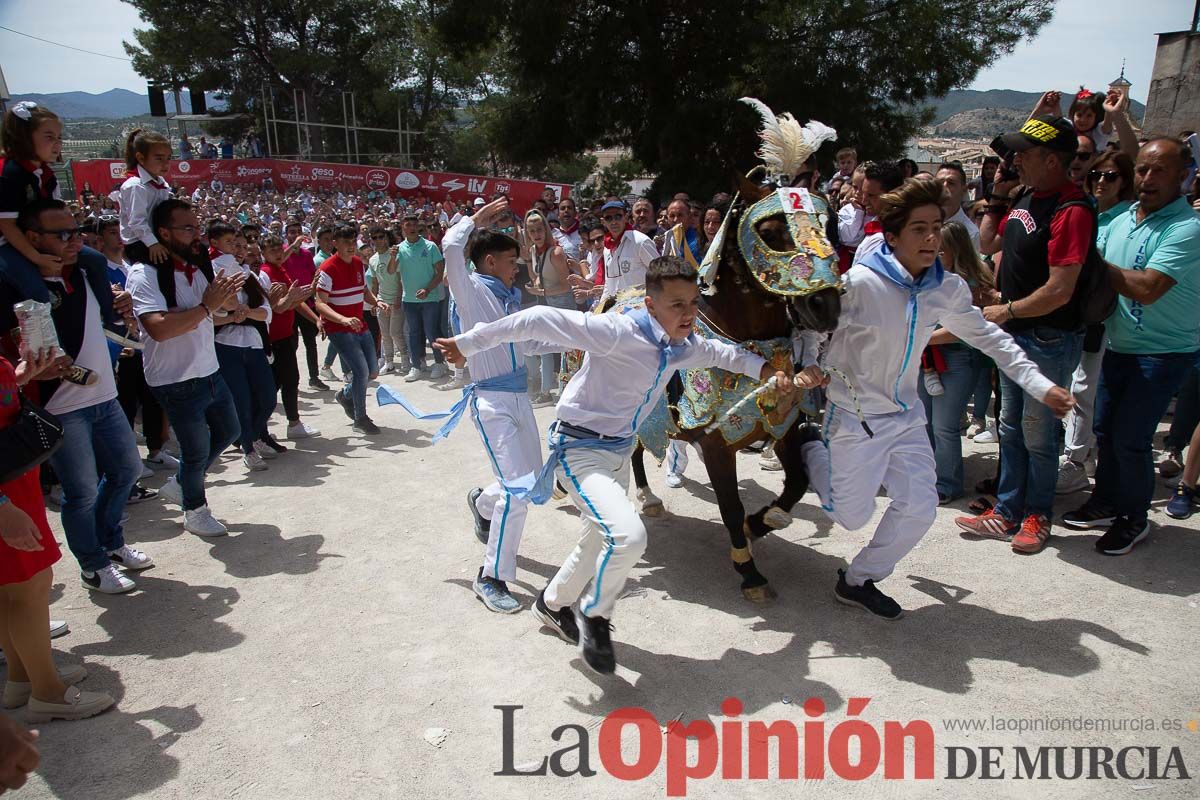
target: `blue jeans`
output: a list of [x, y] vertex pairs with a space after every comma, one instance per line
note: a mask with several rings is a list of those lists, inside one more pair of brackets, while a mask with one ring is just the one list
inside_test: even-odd
[[264, 351], [259, 348], [237, 347], [217, 342], [215, 346], [221, 375], [233, 396], [241, 431], [240, 444], [243, 453], [248, 454], [253, 451], [253, 442], [262, 437], [266, 430], [267, 423], [276, 406], [276, 390], [272, 370]]
[[352, 400], [356, 420], [366, 418], [366, 391], [371, 374], [375, 373], [376, 358], [374, 340], [365, 327], [360, 333], [342, 332], [330, 333], [329, 338], [343, 364], [348, 367], [351, 375], [351, 382], [343, 387], [340, 392]]
[[114, 399], [96, 405], [57, 415], [64, 428], [63, 444], [49, 460], [63, 486], [62, 522], [68, 545], [83, 570], [94, 571], [109, 564], [108, 552], [121, 548], [124, 542], [120, 521], [132, 488], [140, 475], [142, 467], [133, 431], [119, 403]]
[[1154, 473], [1152, 457], [1152, 437], [1173, 395], [1177, 392], [1196, 362], [1196, 353], [1137, 355], [1118, 353], [1109, 350], [1104, 356], [1096, 399], [1094, 428], [1099, 456], [1095, 477], [1096, 482], [1091, 502], [1137, 523], [1145, 522], [1154, 491]]
[[1173, 419], [1167, 437], [1167, 446], [1169, 450], [1181, 452], [1188, 446], [1195, 429], [1200, 422], [1200, 367], [1193, 366], [1187, 373], [1178, 391]]
[[237, 410], [231, 393], [220, 372], [208, 376], [150, 388], [166, 413], [180, 446], [180, 466], [176, 477], [182, 491], [184, 511], [205, 506], [204, 475], [225, 449], [239, 438], [240, 432]]
[[[1002, 372], [1000, 381], [1002, 402], [999, 423], [1001, 466], [995, 510], [1009, 520], [1019, 521], [1030, 515], [1052, 516], [1063, 435], [1062, 423], [1047, 406], [1024, 392], [1018, 384]], [[1046, 377], [1059, 386], [1068, 386], [1072, 375], [1080, 360], [1083, 339], [1082, 331], [1066, 331], [1045, 326], [1014, 333], [1013, 338]]]
[[[414, 367], [424, 367], [425, 343], [431, 343], [441, 336], [442, 324], [442, 302], [403, 302], [411, 362]], [[433, 354], [435, 363], [443, 363], [443, 358], [440, 352], [434, 349]]]
[[992, 375], [993, 365], [988, 357], [980, 354], [980, 368], [978, 374], [977, 383], [972, 395], [973, 401], [972, 419], [978, 421], [986, 421], [992, 404]]
[[964, 476], [960, 421], [978, 386], [980, 372], [987, 374], [986, 359], [979, 351], [963, 344], [951, 344], [940, 347], [947, 369], [938, 375], [945, 390], [941, 396], [930, 397], [925, 393], [923, 381], [919, 382], [920, 393], [926, 406], [927, 424], [934, 450], [938, 493], [955, 499], [963, 494]]

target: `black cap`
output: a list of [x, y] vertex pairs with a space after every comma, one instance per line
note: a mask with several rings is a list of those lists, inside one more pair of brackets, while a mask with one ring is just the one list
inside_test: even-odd
[[1078, 147], [1077, 137], [1071, 122], [1061, 116], [1049, 114], [1032, 118], [1025, 122], [1019, 130], [998, 136], [991, 144], [991, 148], [1002, 157], [1007, 158], [1011, 153], [1024, 151], [1039, 146], [1065, 153], [1074, 153]]

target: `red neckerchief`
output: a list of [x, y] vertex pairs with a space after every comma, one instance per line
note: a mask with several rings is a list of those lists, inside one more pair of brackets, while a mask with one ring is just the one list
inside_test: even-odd
[[560, 232], [565, 235], [569, 235], [577, 231], [580, 226], [580, 222], [577, 216], [575, 220], [570, 227], [562, 227], [560, 222]]
[[40, 183], [39, 188], [39, 195], [43, 198], [49, 198], [53, 195], [49, 185], [55, 178], [51, 165], [45, 162], [19, 160], [18, 163], [28, 172], [32, 174], [39, 170], [41, 171], [39, 178]]
[[210, 245], [208, 249], [208, 255], [211, 260], [215, 260], [219, 258], [225, 254], [215, 247]]
[[[160, 178], [152, 176], [149, 185], [157, 189], [162, 189], [167, 188], [166, 182]], [[136, 170], [128, 170], [125, 176], [129, 177], [141, 179], [140, 173]]]
[[614, 239], [611, 234], [606, 231], [604, 239], [604, 246], [606, 250], [611, 250], [615, 251], [619, 245], [625, 234], [633, 229], [631, 224], [628, 221], [625, 228], [620, 235], [620, 236]]
[[172, 256], [174, 267], [176, 271], [182, 271], [186, 276], [189, 286], [191, 286], [193, 282], [193, 276], [197, 271], [197, 267], [187, 262], [180, 261], [179, 259]]
[[864, 235], [871, 235], [882, 232], [882, 225], [880, 221], [876, 219], [865, 223], [864, 228]]

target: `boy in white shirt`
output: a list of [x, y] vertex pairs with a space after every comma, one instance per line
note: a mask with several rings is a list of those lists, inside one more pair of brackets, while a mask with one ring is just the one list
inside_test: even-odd
[[586, 665], [601, 674], [615, 671], [609, 619], [628, 575], [646, 548], [646, 531], [628, 495], [629, 457], [635, 445], [637, 426], [658, 401], [675, 369], [713, 366], [766, 380], [774, 375], [782, 391], [791, 391], [790, 377], [772, 371], [761, 357], [736, 346], [696, 337], [692, 331], [700, 303], [696, 269], [674, 256], [654, 258], [645, 276], [647, 292], [645, 307], [625, 313], [594, 315], [540, 305], [475, 328], [452, 339], [439, 339], [437, 345], [453, 362], [513, 342], [543, 342], [556, 347], [582, 349], [586, 353], [581, 369], [563, 390], [549, 438], [550, 457], [526, 492], [535, 503], [546, 502], [555, 478], [568, 492], [585, 522], [578, 543], [531, 609], [537, 618], [568, 642], [578, 641]]

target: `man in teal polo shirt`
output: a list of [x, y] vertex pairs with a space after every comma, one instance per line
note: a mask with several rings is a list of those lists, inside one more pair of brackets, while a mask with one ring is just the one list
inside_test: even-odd
[[[397, 255], [402, 286], [402, 297], [408, 340], [411, 368], [405, 378], [407, 382], [418, 381], [424, 368], [425, 343], [432, 344], [441, 335], [441, 302], [444, 296], [442, 285], [444, 274], [444, 260], [437, 246], [420, 236], [418, 228], [419, 216], [414, 212], [407, 212], [403, 217], [401, 230], [405, 240], [398, 246]], [[445, 377], [447, 373], [441, 352], [433, 349], [434, 364], [429, 376], [435, 380]]]
[[1095, 488], [1086, 505], [1062, 518], [1069, 528], [1108, 528], [1095, 547], [1105, 555], [1124, 555], [1149, 534], [1148, 512], [1154, 489], [1151, 438], [1169, 403], [1200, 353], [1200, 219], [1179, 191], [1189, 165], [1184, 145], [1179, 140], [1163, 137], [1150, 140], [1138, 153], [1135, 171], [1137, 202], [1109, 225], [1102, 249], [1113, 285], [1120, 295], [1117, 308], [1105, 324], [1108, 341], [1097, 394], [1095, 430], [1099, 452]]

